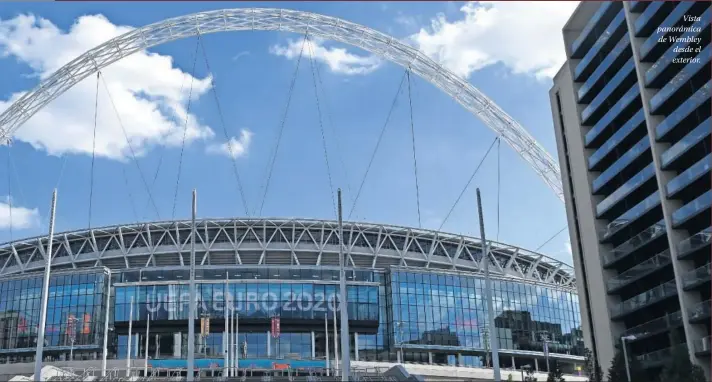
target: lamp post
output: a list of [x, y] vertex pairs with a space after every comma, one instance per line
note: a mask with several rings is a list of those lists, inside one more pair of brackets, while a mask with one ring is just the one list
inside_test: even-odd
[[635, 340], [636, 336], [630, 335], [628, 336], [621, 337], [622, 346], [626, 372], [627, 380], [629, 382], [631, 382], [631, 378], [629, 364], [627, 353], [627, 351], [626, 340], [630, 341], [631, 340]]

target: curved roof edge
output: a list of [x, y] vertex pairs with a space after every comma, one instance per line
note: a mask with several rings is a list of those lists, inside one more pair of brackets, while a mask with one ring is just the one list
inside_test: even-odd
[[[337, 221], [331, 220], [284, 218], [206, 218], [196, 220], [196, 249], [203, 257], [201, 264], [218, 265], [272, 265], [289, 264], [293, 256], [300, 265], [331, 265], [338, 250]], [[112, 269], [185, 264], [180, 253], [189, 251], [189, 235], [183, 233], [191, 228], [191, 220], [171, 220], [115, 225], [55, 233], [53, 243], [53, 268], [78, 268], [103, 265]], [[482, 241], [476, 237], [395, 225], [348, 221], [344, 223], [345, 250], [350, 266], [380, 268], [391, 266], [421, 267], [445, 270], [482, 271]], [[491, 271], [499, 275], [575, 289], [575, 274], [571, 266], [548, 256], [504, 243], [488, 240]], [[21, 273], [39, 268], [43, 263], [48, 235], [42, 235], [0, 244], [0, 274]]]

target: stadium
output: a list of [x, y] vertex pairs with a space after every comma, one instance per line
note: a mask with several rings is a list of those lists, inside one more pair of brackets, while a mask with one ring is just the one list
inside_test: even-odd
[[[269, 368], [287, 364], [291, 369], [325, 367], [328, 342], [334, 346], [334, 302], [338, 293], [338, 223], [331, 220], [249, 220], [198, 220], [195, 227], [196, 284], [200, 322], [209, 317], [209, 328], [196, 323], [196, 367], [220, 372], [224, 364], [225, 306], [238, 317], [239, 368]], [[44, 352], [47, 364], [67, 365], [75, 362], [101, 359], [104, 332], [107, 328], [109, 365], [124, 366], [128, 351], [142, 368], [147, 358], [149, 368], [185, 369], [187, 350], [188, 284], [192, 222], [178, 221], [107, 227], [55, 234]], [[484, 289], [482, 244], [479, 239], [411, 228], [361, 223], [344, 223], [344, 253], [347, 265], [349, 331], [353, 364], [435, 364], [465, 367], [486, 367], [490, 361]], [[583, 343], [573, 269], [544, 255], [492, 241], [489, 255], [500, 362], [503, 370], [527, 365], [545, 371], [547, 362], [556, 362], [568, 373], [576, 373], [583, 361]], [[12, 367], [10, 374], [22, 374], [22, 364], [31, 372], [35, 349], [47, 237], [37, 237], [4, 244], [0, 250], [1, 277], [0, 286], [0, 368]], [[273, 317], [280, 318], [279, 333], [270, 333]]]

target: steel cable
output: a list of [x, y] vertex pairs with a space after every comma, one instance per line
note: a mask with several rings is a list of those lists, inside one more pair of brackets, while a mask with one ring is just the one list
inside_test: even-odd
[[408, 95], [409, 99], [410, 119], [410, 125], [412, 145], [413, 158], [414, 168], [414, 173], [416, 193], [416, 199], [418, 219], [418, 227], [422, 229], [421, 216], [420, 205], [420, 201], [419, 194], [420, 196], [418, 177], [418, 173], [416, 152], [416, 148], [414, 128], [413, 109], [412, 102], [411, 87], [410, 70], [406, 71], [408, 82]]
[[98, 115], [99, 82], [100, 71], [97, 71], [96, 83], [95, 104], [94, 123], [93, 130], [92, 153], [90, 176], [90, 190], [89, 194], [88, 215], [88, 228], [91, 229], [92, 208], [93, 200], [93, 194], [94, 172], [95, 165], [96, 143], [96, 135]]

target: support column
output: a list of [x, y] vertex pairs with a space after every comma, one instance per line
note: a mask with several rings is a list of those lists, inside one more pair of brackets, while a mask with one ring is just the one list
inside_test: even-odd
[[311, 331], [311, 358], [314, 359], [316, 358], [315, 345], [315, 332], [313, 331]]
[[433, 354], [432, 352], [428, 352], [428, 364], [433, 364]]
[[173, 343], [174, 341], [173, 348], [173, 356], [179, 358], [183, 355], [181, 355], [182, 345], [182, 336], [180, 332], [178, 332], [173, 334]]
[[397, 363], [403, 363], [403, 359], [402, 354], [400, 349], [398, 350], [397, 351]]
[[512, 364], [512, 369], [515, 370], [516, 370], [516, 367], [515, 358], [512, 354], [511, 358]]
[[271, 331], [267, 331], [266, 333], [267, 337], [267, 356], [270, 357], [271, 357]]
[[356, 331], [354, 334], [354, 357], [357, 362], [359, 359], [359, 353], [358, 338], [358, 334]]
[[661, 198], [661, 203], [674, 274], [686, 341], [691, 361], [703, 369], [707, 380], [710, 380], [710, 368], [709, 357], [703, 357], [704, 362], [695, 353], [693, 344], [698, 340], [707, 336], [704, 325], [692, 325], [689, 320], [689, 310], [696, 304], [702, 301], [700, 293], [696, 291], [687, 291], [683, 289], [682, 281], [695, 267], [691, 261], [678, 259], [677, 245], [695, 232], [689, 233], [684, 230], [674, 229], [672, 222], [672, 214], [683, 205], [679, 200], [671, 200], [666, 197], [666, 186], [677, 174], [672, 171], [663, 171], [660, 156], [672, 145], [656, 141], [656, 128], [663, 121], [664, 117], [650, 114], [650, 100], [659, 90], [645, 87], [645, 73], [653, 64], [641, 62], [639, 51], [646, 39], [636, 37], [634, 33], [635, 22], [641, 14], [631, 13], [629, 2], [623, 2], [627, 25], [640, 92], [653, 162], [655, 168], [657, 184]]
[[537, 358], [534, 359], [535, 367], [535, 371], [537, 372], [539, 371], [538, 360]]
[[462, 366], [463, 364], [462, 354], [460, 353], [458, 353], [457, 356], [457, 366]]

